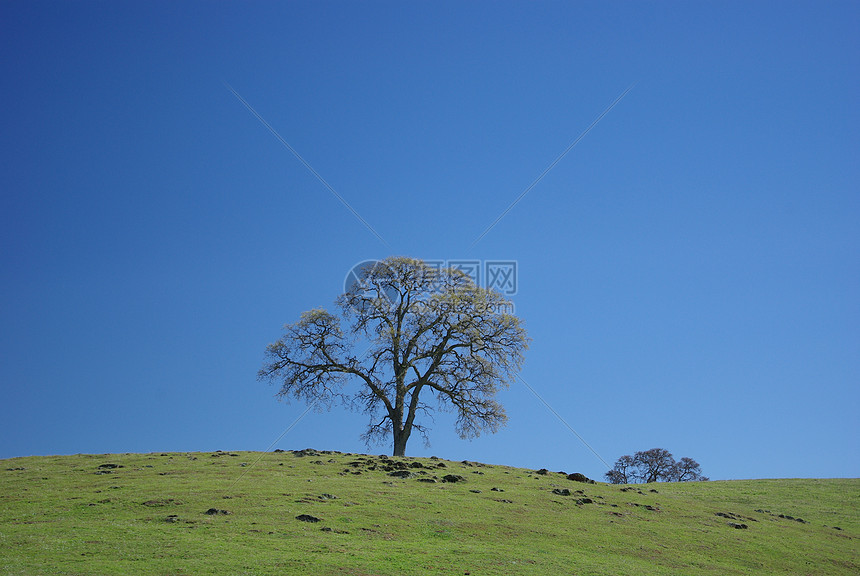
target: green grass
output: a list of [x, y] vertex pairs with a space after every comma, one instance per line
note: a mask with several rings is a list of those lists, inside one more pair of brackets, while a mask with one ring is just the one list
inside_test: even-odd
[[[423, 465], [410, 480], [391, 477], [379, 467], [386, 463], [379, 457], [329, 453], [299, 457], [290, 452], [265, 454], [244, 452], [99, 455], [18, 458], [0, 461], [0, 575], [188, 574], [261, 575], [301, 574], [354, 576], [448, 574], [495, 575], [735, 575], [752, 574], [831, 575], [860, 573], [858, 546], [860, 480], [765, 480], [639, 485], [625, 492], [621, 486], [575, 483], [555, 471], [543, 476], [531, 470], [427, 459], [396, 459]], [[462, 475], [465, 483], [421, 483], [417, 480], [446, 474]], [[319, 517], [318, 524], [296, 520], [300, 513]], [[555, 489], [571, 489], [572, 496], [553, 495]], [[229, 514], [206, 515], [209, 508], [227, 510]], [[118, 464], [122, 468], [98, 469], [101, 464]], [[746, 524], [748, 529], [734, 529], [729, 523]]]

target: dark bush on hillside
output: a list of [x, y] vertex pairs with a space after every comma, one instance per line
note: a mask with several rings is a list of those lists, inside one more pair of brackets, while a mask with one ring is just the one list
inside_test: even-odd
[[614, 467], [604, 475], [608, 483], [617, 484], [687, 481], [706, 481], [709, 479], [702, 475], [700, 465], [693, 459], [684, 456], [677, 462], [669, 451], [661, 448], [655, 448], [645, 451], [636, 452], [633, 456], [627, 455], [622, 456], [615, 462]]

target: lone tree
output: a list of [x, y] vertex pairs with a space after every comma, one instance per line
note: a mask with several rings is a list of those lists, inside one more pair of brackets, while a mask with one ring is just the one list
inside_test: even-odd
[[605, 475], [607, 481], [614, 484], [647, 483], [662, 481], [705, 481], [709, 479], [702, 475], [700, 465], [693, 459], [685, 457], [676, 462], [671, 453], [661, 448], [654, 448], [649, 450], [636, 452], [634, 456], [624, 455], [616, 461], [612, 470], [608, 471]]
[[[418, 421], [419, 414], [430, 415], [435, 408], [457, 413], [456, 430], [461, 438], [478, 437], [482, 431], [496, 432], [507, 420], [504, 408], [494, 398], [501, 385], [507, 387], [520, 369], [529, 340], [518, 318], [509, 312], [513, 305], [497, 292], [478, 286], [460, 270], [434, 268], [415, 258], [391, 257], [363, 270], [354, 284], [335, 301], [340, 313], [339, 317], [319, 308], [303, 313], [297, 323], [285, 325], [283, 337], [266, 347], [266, 361], [257, 378], [280, 384], [279, 397], [293, 397], [315, 405], [330, 407], [335, 400], [370, 414], [370, 424], [362, 437], [368, 444], [393, 436], [393, 455], [402, 456], [412, 432], [419, 431], [427, 442], [427, 428]], [[349, 394], [347, 384], [359, 385]]]

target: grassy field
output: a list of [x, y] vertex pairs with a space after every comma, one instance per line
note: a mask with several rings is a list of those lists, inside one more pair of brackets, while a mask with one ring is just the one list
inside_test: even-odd
[[[560, 473], [430, 459], [393, 458], [325, 452], [260, 453], [240, 452], [91, 455], [19, 458], [0, 461], [0, 575], [188, 574], [261, 575], [299, 574], [360, 576], [445, 574], [496, 575], [731, 575], [752, 574], [831, 575], [860, 573], [858, 546], [860, 480], [765, 480], [621, 486], [575, 482]], [[464, 478], [455, 482], [442, 481], [447, 474]]]

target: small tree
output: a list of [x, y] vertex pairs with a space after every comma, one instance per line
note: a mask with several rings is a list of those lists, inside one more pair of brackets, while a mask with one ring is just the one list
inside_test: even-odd
[[633, 476], [634, 460], [632, 456], [626, 455], [619, 458], [616, 462], [612, 470], [611, 470], [605, 474], [607, 481], [613, 484], [627, 484], [633, 482]]
[[702, 475], [699, 463], [692, 459], [687, 457], [682, 457], [676, 464], [673, 476], [673, 480], [678, 481], [708, 481], [709, 479]]
[[[267, 347], [265, 364], [257, 376], [281, 385], [278, 397], [292, 397], [319, 405], [329, 405], [336, 399], [370, 414], [371, 421], [363, 437], [368, 444], [387, 436], [393, 439], [393, 455], [402, 457], [413, 429], [426, 437], [426, 429], [417, 418], [434, 410], [427, 398], [434, 398], [436, 407], [457, 413], [456, 430], [462, 438], [476, 437], [483, 431], [494, 432], [507, 421], [504, 409], [494, 398], [500, 386], [508, 386], [521, 366], [528, 339], [517, 317], [509, 313], [512, 304], [495, 291], [476, 286], [469, 276], [456, 269], [436, 269], [417, 259], [389, 258], [362, 272], [360, 280], [337, 299], [340, 317], [321, 309], [304, 312], [298, 322], [284, 327], [284, 336]], [[347, 383], [359, 384], [354, 393], [343, 392]]]
[[671, 453], [664, 449], [654, 448], [649, 450], [637, 452], [632, 457], [628, 455], [622, 456], [616, 461], [612, 470], [608, 471], [605, 475], [607, 481], [614, 484], [647, 483], [662, 481], [705, 481], [709, 479], [701, 474], [701, 467], [695, 460], [685, 457], [676, 462]]
[[664, 449], [658, 448], [654, 448], [649, 450], [635, 453], [633, 462], [636, 468], [638, 477], [642, 479], [645, 483], [655, 482], [661, 480], [666, 481], [671, 480], [674, 475], [676, 463], [671, 453]]

